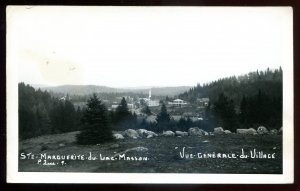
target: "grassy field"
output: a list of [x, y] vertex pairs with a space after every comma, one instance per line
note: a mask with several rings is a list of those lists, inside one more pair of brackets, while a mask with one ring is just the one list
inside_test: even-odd
[[[119, 140], [101, 145], [85, 146], [80, 146], [75, 144], [75, 136], [78, 132], [46, 136], [25, 140], [20, 142], [19, 149], [20, 154], [19, 159], [19, 171], [38, 172], [116, 172], [161, 173], [243, 173], [278, 174], [282, 173], [282, 135], [240, 135], [236, 134], [195, 137], [157, 137], [149, 139], [129, 139]], [[140, 151], [129, 151], [125, 153], [125, 157], [141, 157], [148, 160], [125, 160], [118, 158], [117, 153], [123, 153], [127, 150], [136, 147], [145, 147]], [[58, 160], [57, 155], [61, 156], [72, 155], [80, 155], [85, 160]], [[276, 158], [251, 158], [251, 152], [255, 150], [264, 152], [262, 153]], [[222, 158], [198, 158], [204, 154], [216, 154], [221, 153]], [[100, 160], [100, 155], [109, 157], [109, 159], [116, 154], [118, 160]], [[189, 158], [181, 157], [184, 148], [185, 153], [194, 158]], [[95, 160], [89, 160], [90, 153], [98, 159]], [[242, 154], [243, 149], [244, 155], [248, 155], [248, 158], [240, 158]], [[237, 158], [227, 158], [234, 153]], [[44, 159], [46, 155], [52, 157], [51, 159]], [[53, 159], [53, 154], [56, 159]]]

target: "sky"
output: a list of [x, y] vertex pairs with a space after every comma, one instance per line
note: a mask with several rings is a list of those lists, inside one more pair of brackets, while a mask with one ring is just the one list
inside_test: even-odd
[[291, 8], [273, 7], [224, 8], [218, 7], [105, 7], [32, 6], [12, 6], [7, 8], [7, 64], [17, 65], [18, 71], [18, 81], [33, 84], [41, 84], [54, 86], [68, 84], [85, 85], [89, 84], [116, 87], [163, 86], [193, 86], [198, 83], [202, 84], [228, 76], [246, 74], [252, 71], [278, 68], [284, 65], [291, 41], [291, 24], [292, 12]]

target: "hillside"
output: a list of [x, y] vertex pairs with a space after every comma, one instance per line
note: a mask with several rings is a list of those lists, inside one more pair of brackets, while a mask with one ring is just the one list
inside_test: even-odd
[[[49, 87], [41, 86], [35, 86], [35, 88], [39, 88], [42, 90], [52, 91], [54, 93], [60, 93], [72, 95], [89, 95], [93, 93], [122, 93], [127, 92], [144, 94], [148, 94], [150, 87], [148, 88], [144, 87], [122, 88], [114, 88], [105, 86], [89, 85], [64, 85], [60, 86]], [[188, 86], [179, 86], [177, 87], [155, 87], [151, 88], [152, 94], [152, 95], [161, 96], [174, 96], [182, 93], [190, 89], [192, 87]]]
[[[267, 135], [263, 136], [255, 135], [243, 135], [235, 134], [207, 136], [166, 137], [160, 136], [149, 139], [124, 139], [99, 145], [81, 146], [76, 145], [75, 140], [75, 136], [80, 132], [71, 132], [62, 134], [48, 135], [21, 141], [19, 149], [20, 155], [30, 153], [34, 154], [38, 158], [25, 160], [19, 159], [19, 172], [90, 172], [143, 173], [231, 173], [272, 174], [278, 174], [282, 173], [282, 148], [281, 143], [282, 139], [282, 135]], [[125, 153], [127, 157], [146, 157], [150, 160], [144, 161], [116, 160], [89, 160], [85, 157], [84, 160], [70, 160], [48, 159], [38, 164], [39, 156], [44, 155], [52, 156], [63, 155], [83, 155], [87, 158], [91, 152], [96, 158], [100, 155], [109, 157], [114, 155], [136, 147], [148, 148], [146, 151], [134, 151]], [[257, 158], [197, 158], [197, 153], [232, 153], [241, 154], [242, 148], [247, 155], [253, 149], [267, 153], [275, 153], [275, 159]], [[186, 153], [191, 153], [196, 154], [194, 158], [180, 158], [183, 147], [186, 147]]]

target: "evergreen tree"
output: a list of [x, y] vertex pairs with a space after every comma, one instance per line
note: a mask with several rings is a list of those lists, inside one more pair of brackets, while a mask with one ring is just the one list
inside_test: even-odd
[[127, 103], [124, 97], [123, 97], [119, 105], [116, 109], [116, 117], [117, 121], [121, 121], [129, 117], [132, 114], [129, 111], [127, 104]]
[[167, 130], [167, 129], [169, 125], [170, 120], [170, 116], [167, 111], [167, 109], [165, 105], [166, 104], [162, 104], [160, 112], [157, 116], [156, 120], [157, 122], [157, 129], [160, 132], [164, 131], [162, 130]]
[[217, 102], [215, 104], [214, 111], [217, 117], [216, 119], [217, 121], [217, 125], [223, 126], [224, 129], [227, 129], [231, 131], [235, 131], [237, 128], [238, 127], [237, 118], [235, 111], [234, 105], [233, 101], [228, 99], [229, 98], [222, 93], [220, 95], [219, 93], [219, 98]]
[[149, 106], [146, 105], [142, 110], [143, 113], [147, 115], [151, 115], [152, 113], [149, 107]]
[[127, 103], [124, 97], [123, 97], [119, 105], [116, 109], [115, 116], [115, 128], [118, 130], [124, 130], [130, 128], [134, 128], [135, 122], [135, 120], [133, 116], [129, 110], [127, 104]]
[[87, 103], [87, 107], [84, 113], [83, 114], [82, 123], [83, 129], [81, 133], [77, 135], [77, 140], [78, 144], [90, 145], [95, 144], [102, 143], [113, 140], [111, 128], [110, 127], [108, 121], [107, 111], [105, 105], [100, 101], [96, 95], [97, 94], [93, 94], [93, 96], [89, 99]]

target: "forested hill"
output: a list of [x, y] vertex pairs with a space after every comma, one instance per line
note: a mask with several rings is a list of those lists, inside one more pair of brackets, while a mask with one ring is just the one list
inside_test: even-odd
[[264, 71], [251, 72], [245, 75], [237, 76], [239, 77], [234, 76], [217, 80], [210, 83], [205, 84], [201, 85], [200, 84], [183, 93], [178, 96], [180, 98], [188, 101], [192, 103], [196, 101], [197, 98], [209, 97], [211, 102], [217, 101], [219, 94], [222, 93], [226, 96], [233, 100], [235, 104], [239, 104], [243, 97], [244, 96], [251, 97], [257, 94], [259, 90], [269, 96], [273, 97], [282, 98], [282, 71], [281, 67], [278, 69], [272, 70], [268, 69]]
[[[114, 88], [105, 86], [89, 85], [61, 85], [63, 86], [47, 87], [37, 87], [43, 90], [46, 90], [55, 93], [59, 93], [73, 95], [78, 95], [82, 96], [86, 95], [90, 95], [93, 93], [131, 93], [144, 94], [148, 94], [150, 87], [146, 88], [146, 87], [124, 88]], [[176, 87], [151, 87], [152, 95], [163, 96], [174, 96], [184, 92], [191, 88], [190, 86], [180, 86]]]

